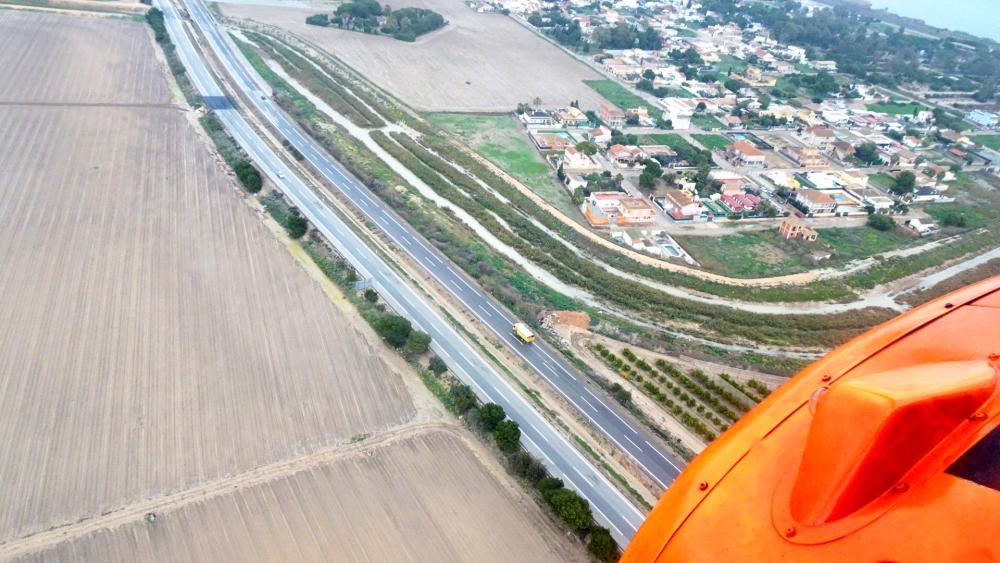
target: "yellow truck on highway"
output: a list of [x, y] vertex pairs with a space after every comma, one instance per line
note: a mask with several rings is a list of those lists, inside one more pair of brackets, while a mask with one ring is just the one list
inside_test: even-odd
[[535, 340], [536, 336], [530, 328], [526, 324], [518, 322], [514, 324], [512, 328], [512, 332], [518, 339], [524, 343], [529, 343]]

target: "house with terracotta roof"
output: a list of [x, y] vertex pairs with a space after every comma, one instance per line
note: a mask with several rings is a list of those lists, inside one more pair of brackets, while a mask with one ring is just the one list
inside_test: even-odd
[[764, 153], [758, 149], [751, 143], [745, 140], [741, 140], [725, 147], [725, 152], [726, 158], [734, 164], [741, 166], [762, 168], [766, 166]]
[[608, 126], [612, 128], [619, 128], [625, 125], [626, 116], [622, 110], [608, 104], [601, 104], [599, 107], [598, 114], [599, 118]]
[[619, 167], [626, 168], [631, 168], [645, 158], [643, 150], [637, 146], [616, 144], [610, 147], [607, 152], [608, 159], [613, 162]]
[[832, 197], [824, 192], [807, 188], [796, 190], [794, 196], [797, 202], [807, 209], [810, 214], [833, 213], [836, 209], [838, 204]]
[[661, 208], [667, 216], [676, 221], [705, 220], [710, 218], [711, 216], [706, 206], [688, 192], [674, 188], [666, 189], [663, 195], [654, 198], [654, 200]]
[[829, 164], [822, 156], [818, 148], [809, 147], [788, 148], [784, 152], [788, 157], [800, 167], [811, 168], [827, 167]]

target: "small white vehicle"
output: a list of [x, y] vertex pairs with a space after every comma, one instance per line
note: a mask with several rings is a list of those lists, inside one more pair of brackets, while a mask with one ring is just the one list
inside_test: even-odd
[[277, 175], [279, 179], [285, 179], [285, 176], [283, 172], [278, 172]]

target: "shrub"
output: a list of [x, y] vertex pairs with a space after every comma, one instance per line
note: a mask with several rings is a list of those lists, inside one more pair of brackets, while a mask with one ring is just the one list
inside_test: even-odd
[[601, 527], [596, 527], [592, 530], [587, 547], [588, 551], [598, 560], [604, 562], [609, 563], [617, 560], [618, 552], [617, 546], [614, 541], [608, 529]]
[[489, 403], [480, 408], [480, 421], [483, 429], [487, 432], [491, 432], [506, 418], [506, 414], [504, 410], [501, 406], [494, 403]]
[[431, 341], [431, 337], [424, 332], [412, 330], [407, 338], [403, 347], [403, 353], [407, 356], [413, 357], [420, 355], [428, 351]]
[[292, 214], [285, 219], [284, 227], [289, 236], [295, 239], [301, 238], [308, 231], [308, 221], [300, 215]]
[[432, 372], [439, 376], [443, 373], [448, 370], [446, 363], [439, 357], [435, 355], [430, 359], [428, 367]]
[[457, 413], [463, 414], [478, 403], [477, 398], [469, 386], [459, 383], [451, 385], [450, 394], [452, 401]]
[[409, 320], [394, 314], [386, 314], [377, 319], [372, 325], [378, 335], [393, 347], [398, 348], [402, 347], [407, 341], [412, 331], [412, 326]]
[[558, 478], [547, 476], [538, 481], [536, 487], [543, 495], [549, 492], [563, 488], [564, 484], [562, 480]]
[[890, 217], [886, 215], [875, 214], [875, 215], [870, 215], [866, 225], [876, 230], [886, 232], [892, 230], [896, 225], [894, 220]]
[[374, 304], [378, 301], [378, 293], [374, 289], [368, 288], [370, 289], [366, 289], [363, 295], [366, 302]]
[[242, 184], [249, 193], [256, 193], [261, 190], [263, 183], [262, 177], [259, 172], [249, 161], [243, 160], [239, 160], [233, 166], [234, 171]]
[[493, 432], [493, 436], [499, 449], [506, 453], [512, 453], [519, 450], [521, 432], [519, 427], [516, 422], [509, 420], [505, 420], [497, 424]]
[[592, 513], [588, 502], [572, 490], [562, 488], [553, 490], [545, 494], [545, 499], [560, 519], [569, 527], [577, 531], [587, 530], [592, 521]]

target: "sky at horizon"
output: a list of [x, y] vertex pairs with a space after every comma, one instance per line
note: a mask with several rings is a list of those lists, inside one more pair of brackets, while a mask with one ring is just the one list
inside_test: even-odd
[[873, 8], [879, 9], [888, 8], [890, 12], [904, 16], [923, 19], [928, 25], [960, 31], [1000, 41], [1000, 0], [870, 0]]

